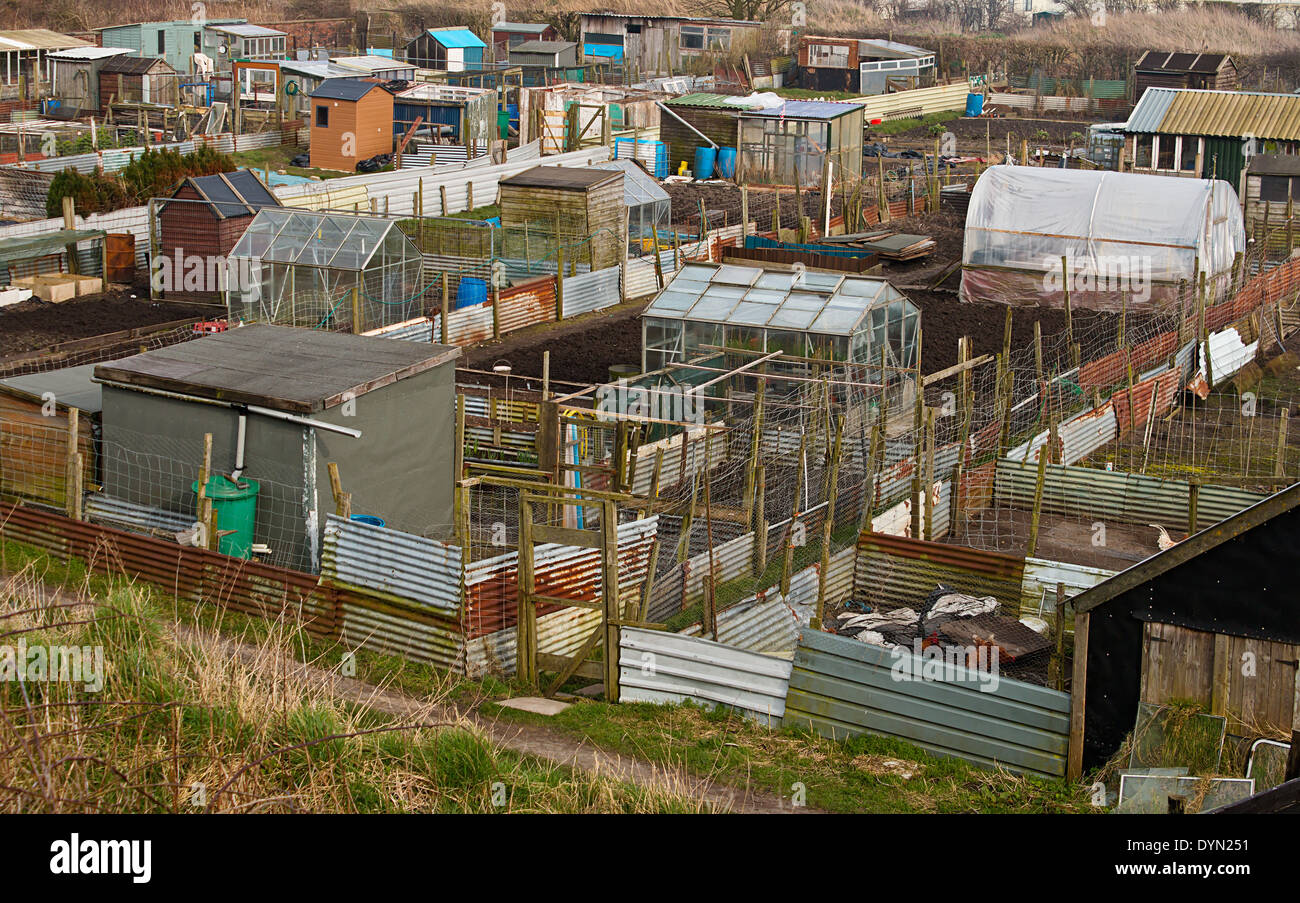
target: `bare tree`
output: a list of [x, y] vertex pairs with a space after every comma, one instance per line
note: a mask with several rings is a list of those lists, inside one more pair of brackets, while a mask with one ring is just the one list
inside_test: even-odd
[[710, 14], [721, 17], [749, 21], [768, 21], [791, 5], [792, 0], [709, 0], [703, 7]]

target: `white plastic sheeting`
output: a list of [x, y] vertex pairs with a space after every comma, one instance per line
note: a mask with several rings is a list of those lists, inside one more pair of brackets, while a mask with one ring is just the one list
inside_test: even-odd
[[[1020, 166], [990, 167], [973, 186], [967, 215], [963, 255], [962, 300], [1036, 304], [1061, 288], [1060, 259], [1067, 257], [1072, 301], [1078, 306], [1110, 307], [1105, 298], [1093, 305], [1088, 279], [1095, 280], [1097, 293], [1114, 294], [1117, 309], [1121, 292], [1130, 307], [1149, 301], [1155, 284], [1175, 285], [1181, 279], [1194, 280], [1198, 266], [1210, 276], [1230, 273], [1235, 254], [1245, 250], [1244, 227], [1236, 193], [1225, 181]], [[1036, 297], [1025, 297], [1026, 283], [1008, 283], [1007, 272], [1030, 275], [1043, 283]]]

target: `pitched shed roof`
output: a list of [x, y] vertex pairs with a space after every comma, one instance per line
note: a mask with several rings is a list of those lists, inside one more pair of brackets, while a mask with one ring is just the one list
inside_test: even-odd
[[355, 101], [367, 95], [370, 91], [382, 87], [379, 83], [358, 78], [338, 77], [323, 80], [317, 88], [311, 92], [310, 96], [316, 98]]
[[1131, 132], [1233, 137], [1249, 135], [1268, 140], [1300, 140], [1300, 95], [1199, 89], [1173, 89], [1152, 87], [1146, 89], [1129, 118], [1125, 131]]
[[253, 215], [262, 207], [281, 206], [277, 198], [255, 174], [247, 170], [238, 170], [233, 172], [186, 178], [172, 195], [173, 197], [187, 185], [193, 187], [203, 199], [210, 202], [209, 207], [218, 218]]
[[554, 166], [538, 166], [500, 181], [501, 185], [569, 190], [586, 190], [611, 181], [622, 178], [622, 173], [596, 169]]
[[1248, 174], [1261, 175], [1300, 176], [1300, 155], [1288, 154], [1258, 154], [1251, 157], [1248, 167]]
[[1222, 54], [1181, 53], [1150, 50], [1145, 52], [1134, 66], [1139, 71], [1149, 72], [1213, 74], [1227, 62], [1231, 62], [1230, 56]]
[[450, 29], [444, 30], [428, 29], [427, 33], [446, 48], [483, 48], [487, 45], [468, 29]]
[[456, 347], [278, 326], [255, 324], [95, 366], [96, 380], [162, 390], [237, 403], [259, 405], [296, 413], [314, 413], [339, 405], [348, 397], [355, 397], [454, 360], [460, 353]]
[[117, 73], [127, 75], [143, 75], [159, 64], [171, 68], [169, 64], [161, 58], [147, 57], [115, 56], [103, 65], [100, 72], [109, 73]]

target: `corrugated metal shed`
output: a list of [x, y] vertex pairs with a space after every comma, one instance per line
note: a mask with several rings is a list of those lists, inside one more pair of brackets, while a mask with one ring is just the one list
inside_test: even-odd
[[1235, 137], [1250, 135], [1267, 140], [1300, 140], [1300, 95], [1212, 90], [1148, 88], [1134, 109], [1126, 126], [1127, 132], [1152, 132], [1166, 134]]

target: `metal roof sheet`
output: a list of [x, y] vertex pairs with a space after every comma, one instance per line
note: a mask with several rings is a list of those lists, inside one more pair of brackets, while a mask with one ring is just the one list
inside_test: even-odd
[[390, 57], [384, 57], [371, 54], [367, 55], [340, 57], [334, 58], [331, 62], [341, 67], [368, 72], [390, 71], [416, 68], [413, 64], [396, 60]]
[[704, 107], [714, 107], [739, 112], [744, 108], [738, 105], [727, 103], [729, 95], [709, 93], [691, 93], [663, 101], [667, 106]]
[[483, 41], [467, 29], [449, 29], [445, 30], [429, 29], [428, 34], [445, 47], [452, 48], [482, 48], [486, 46]]
[[52, 52], [48, 55], [50, 59], [68, 61], [87, 61], [100, 59], [136, 52], [128, 48], [88, 46]]
[[263, 26], [246, 23], [235, 23], [237, 24], [213, 25], [208, 26], [209, 30], [230, 34], [240, 37], [268, 37], [287, 36], [285, 32]]
[[1135, 105], [1125, 126], [1125, 131], [1146, 133], [1158, 131], [1165, 114], [1178, 92], [1176, 89], [1148, 87]]
[[54, 50], [92, 46], [90, 42], [46, 29], [38, 28], [0, 31], [0, 50]]
[[742, 109], [742, 115], [746, 117], [759, 118], [831, 120], [864, 108], [864, 104], [824, 101], [786, 101], [782, 106], [768, 109]]
[[543, 34], [547, 28], [553, 27], [548, 24], [542, 23], [524, 23], [498, 22], [490, 28], [494, 32], [510, 32], [532, 34]]
[[534, 53], [557, 54], [577, 46], [576, 42], [532, 40], [524, 42], [510, 48], [510, 53]]
[[[1248, 135], [1270, 140], [1300, 140], [1300, 95], [1213, 90], [1148, 88], [1130, 118], [1126, 131], [1225, 137], [1240, 137]], [[1161, 93], [1152, 98], [1152, 91]]]

